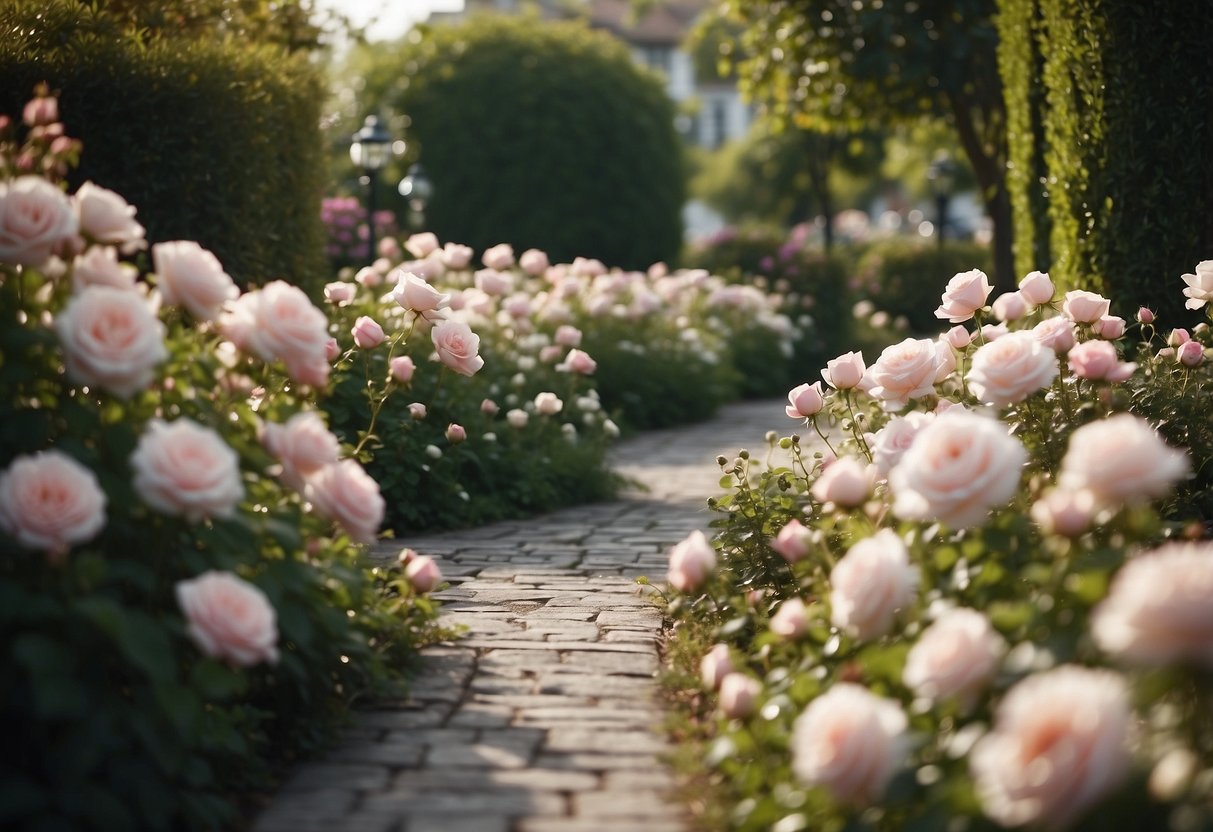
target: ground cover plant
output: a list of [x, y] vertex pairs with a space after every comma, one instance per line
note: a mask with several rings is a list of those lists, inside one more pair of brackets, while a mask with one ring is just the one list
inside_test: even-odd
[[0, 825], [7, 829], [218, 829], [236, 823], [240, 798], [267, 785], [284, 764], [330, 739], [354, 699], [395, 690], [418, 645], [437, 636], [434, 605], [423, 595], [440, 581], [432, 560], [419, 556], [389, 568], [369, 568], [358, 545], [375, 540], [384, 514], [380, 488], [326, 426], [313, 402], [327, 387], [329, 320], [297, 287], [269, 278], [262, 288], [241, 293], [216, 256], [190, 240], [147, 244], [141, 215], [118, 194], [87, 181], [69, 195], [61, 183], [80, 153], [80, 143], [65, 134], [55, 98], [43, 89], [16, 118], [0, 116], [0, 580], [0, 720], [7, 747], [0, 765]]
[[[1109, 313], [1109, 299], [1087, 291], [1056, 292], [1048, 276], [1037, 271], [991, 303], [988, 278], [977, 269], [951, 278], [934, 316], [954, 326], [938, 338], [905, 338], [870, 361], [853, 352], [829, 361], [820, 380], [790, 390], [786, 410], [799, 432], [768, 434], [769, 447], [724, 458], [715, 539], [694, 534], [671, 551], [669, 609], [675, 621], [670, 686], [683, 718], [676, 726], [696, 761], [696, 802], [709, 828], [757, 830], [1202, 829], [1213, 827], [1213, 731], [1208, 720], [1210, 648], [1213, 631], [1213, 544], [1208, 540], [1210, 328], [1166, 331], [1146, 307], [1130, 323]], [[1189, 309], [1213, 300], [1213, 260], [1182, 277]]]

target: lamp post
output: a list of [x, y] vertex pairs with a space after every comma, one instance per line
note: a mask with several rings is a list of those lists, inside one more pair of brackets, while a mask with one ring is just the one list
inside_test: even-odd
[[937, 215], [937, 237], [940, 250], [944, 247], [946, 225], [948, 218], [948, 206], [953, 188], [956, 171], [955, 164], [947, 154], [940, 152], [930, 164], [927, 171], [927, 177], [936, 203]]
[[410, 218], [415, 230], [421, 230], [424, 225], [424, 212], [427, 204], [433, 193], [433, 186], [424, 169], [420, 163], [414, 163], [409, 169], [407, 174], [400, 182], [398, 186], [398, 193], [407, 199], [410, 209]]
[[376, 245], [375, 232], [376, 188], [378, 173], [385, 165], [392, 153], [392, 137], [381, 125], [377, 116], [371, 115], [366, 117], [364, 124], [351, 138], [350, 157], [353, 163], [363, 171], [363, 176], [368, 188], [367, 206], [368, 210], [368, 262], [374, 262]]

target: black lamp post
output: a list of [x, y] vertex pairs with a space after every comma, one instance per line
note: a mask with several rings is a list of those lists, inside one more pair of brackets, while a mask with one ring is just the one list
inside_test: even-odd
[[376, 254], [375, 223], [376, 201], [376, 188], [378, 173], [384, 166], [392, 154], [392, 137], [381, 125], [377, 116], [367, 116], [361, 129], [351, 137], [350, 156], [354, 164], [362, 169], [368, 189], [367, 205], [368, 209], [368, 262], [374, 262]]
[[939, 153], [928, 167], [927, 176], [936, 203], [937, 213], [937, 236], [939, 247], [943, 248], [948, 218], [948, 206], [952, 193], [956, 172], [956, 165], [946, 153]]
[[420, 163], [414, 163], [409, 169], [408, 173], [400, 182], [398, 186], [398, 192], [408, 200], [411, 214], [410, 218], [416, 230], [420, 230], [424, 225], [424, 212], [427, 204], [433, 193], [433, 186], [424, 169]]

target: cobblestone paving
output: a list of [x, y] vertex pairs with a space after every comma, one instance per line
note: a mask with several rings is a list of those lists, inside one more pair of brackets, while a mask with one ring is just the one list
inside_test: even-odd
[[647, 433], [619, 444], [611, 456], [616, 469], [650, 488], [627, 488], [618, 501], [573, 508], [526, 520], [449, 533], [404, 538], [376, 549], [375, 556], [390, 559], [405, 545], [436, 557], [451, 587], [442, 593], [444, 623], [467, 625], [468, 638], [426, 650], [426, 666], [410, 688], [410, 699], [360, 711], [342, 744], [323, 759], [300, 767], [254, 825], [254, 832], [585, 832], [680, 832], [686, 829], [682, 808], [666, 796], [673, 781], [659, 758], [668, 749], [658, 731], [662, 715], [655, 694], [661, 612], [639, 591], [636, 576], [664, 577], [667, 548], [711, 519], [704, 500], [719, 491], [715, 456], [747, 447], [758, 453], [766, 430], [788, 428], [781, 402], [766, 401], [728, 406], [714, 421], [692, 427]]

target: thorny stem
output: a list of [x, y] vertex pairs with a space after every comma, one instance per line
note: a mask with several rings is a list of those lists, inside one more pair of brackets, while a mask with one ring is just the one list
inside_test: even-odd
[[850, 390], [846, 390], [843, 397], [846, 404], [848, 413], [850, 417], [852, 426], [852, 434], [855, 438], [857, 443], [869, 462], [872, 462], [873, 456], [870, 448], [859, 426], [855, 412], [853, 408]]

